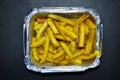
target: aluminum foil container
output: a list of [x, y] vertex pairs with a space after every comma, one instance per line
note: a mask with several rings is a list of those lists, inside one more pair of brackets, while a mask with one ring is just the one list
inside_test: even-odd
[[[30, 70], [37, 72], [45, 73], [62, 72], [80, 72], [84, 71], [88, 69], [97, 67], [100, 63], [100, 58], [102, 54], [102, 47], [103, 33], [103, 25], [101, 23], [100, 17], [98, 13], [97, 14], [96, 10], [90, 8], [78, 7], [42, 7], [40, 8], [36, 8], [29, 10], [25, 18], [25, 21], [23, 27], [23, 40], [24, 56], [24, 62], [26, 67]], [[84, 62], [83, 63], [82, 65], [73, 65], [59, 66], [49, 65], [39, 66], [34, 63], [30, 58], [30, 35], [32, 35], [32, 31], [31, 26], [33, 26], [33, 22], [36, 16], [39, 15], [45, 16], [49, 13], [63, 13], [67, 15], [72, 14], [88, 13], [92, 15], [95, 20], [97, 26], [96, 31], [96, 50], [99, 50], [101, 53], [100, 55], [99, 55], [94, 59]]]

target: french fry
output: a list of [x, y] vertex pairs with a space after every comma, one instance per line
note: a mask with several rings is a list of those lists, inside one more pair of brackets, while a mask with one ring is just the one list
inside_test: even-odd
[[66, 25], [65, 28], [70, 31], [73, 31], [73, 26], [69, 25]]
[[49, 27], [47, 30], [47, 34], [51, 42], [54, 46], [54, 47], [58, 48], [56, 47], [59, 47], [59, 44], [55, 38], [53, 34], [53, 33]]
[[30, 47], [38, 47], [44, 44], [45, 42], [45, 38], [42, 38], [36, 42], [35, 43], [30, 45]]
[[34, 30], [37, 30], [41, 28], [43, 24], [42, 23], [38, 24], [40, 23], [36, 24], [34, 27]]
[[83, 23], [81, 23], [79, 29], [79, 38], [78, 39], [79, 47], [83, 47], [84, 46], [85, 38], [85, 28]]
[[42, 23], [46, 21], [46, 19], [44, 18], [37, 18], [37, 22], [38, 22]]
[[39, 38], [46, 29], [48, 25], [47, 22], [48, 21], [45, 21], [39, 30], [38, 34], [37, 35], [38, 40]]
[[78, 58], [77, 58], [72, 61], [72, 62], [77, 65], [79, 64], [80, 66], [82, 64], [82, 60]]
[[95, 50], [95, 52], [91, 54], [87, 55], [81, 55], [77, 58], [84, 60], [88, 60], [94, 58], [101, 53], [97, 50]]
[[43, 52], [44, 48], [45, 47], [41, 46], [36, 49], [38, 49], [38, 53], [43, 54], [44, 54], [44, 50]]
[[85, 23], [89, 28], [90, 29], [95, 29], [96, 27], [96, 26], [90, 18], [88, 18], [84, 21]]
[[74, 58], [79, 56], [83, 54], [84, 53], [84, 49], [82, 49], [78, 51], [73, 54], [73, 56]]
[[36, 20], [34, 23], [34, 26], [38, 24], [38, 22]]
[[40, 64], [42, 64], [46, 62], [48, 52], [49, 48], [50, 41], [46, 33], [45, 35], [46, 39], [44, 52], [43, 57], [40, 62]]
[[70, 63], [70, 61], [63, 59], [64, 60], [60, 61], [61, 66], [62, 65], [66, 65]]
[[63, 37], [67, 40], [67, 39], [65, 35], [62, 31], [60, 26], [62, 25], [58, 25], [58, 24], [55, 20], [54, 22], [56, 26], [56, 27]]
[[76, 39], [77, 37], [77, 35], [75, 33], [68, 30], [61, 26], [60, 27], [62, 31], [63, 33], [64, 31], [64, 35], [65, 34], [73, 39]]
[[85, 28], [85, 36], [88, 36], [89, 34], [89, 29], [87, 25], [83, 22], [83, 24]]
[[53, 63], [55, 61], [51, 58], [47, 57], [47, 59], [46, 60]]
[[52, 20], [50, 20], [52, 19], [48, 20], [48, 23], [52, 30], [54, 34], [58, 34], [59, 33]]
[[53, 58], [54, 55], [52, 53], [48, 52], [48, 58]]
[[55, 63], [61, 63], [59, 62], [63, 60], [65, 56], [63, 54], [62, 56], [54, 60]]
[[94, 30], [90, 30], [90, 31], [86, 45], [84, 54], [90, 54], [92, 49], [92, 47], [94, 40], [96, 31], [93, 29]]
[[76, 42], [75, 41], [71, 41], [71, 48], [70, 48], [72, 53], [74, 53], [76, 49]]
[[66, 36], [65, 35], [66, 39], [61, 35], [57, 34], [59, 35], [54, 35], [56, 39], [66, 41], [71, 41], [71, 38], [70, 38]]
[[37, 40], [37, 38], [35, 37], [31, 37], [31, 44], [34, 44]]
[[62, 50], [57, 53], [58, 54], [53, 55], [53, 59], [55, 59], [61, 57], [63, 54], [64, 56], [65, 51], [63, 50]]
[[59, 21], [61, 21], [69, 24], [74, 25], [74, 22], [69, 19], [63, 17], [53, 14], [49, 14], [48, 17], [55, 19]]
[[54, 54], [58, 53], [57, 52], [56, 48], [51, 44], [50, 43], [49, 52]]
[[77, 35], [78, 32], [78, 30], [79, 24], [80, 24], [87, 18], [91, 15], [88, 14], [84, 14], [81, 16], [80, 17], [76, 22], [74, 26], [74, 31]]
[[39, 55], [37, 49], [38, 48], [32, 48], [32, 50], [33, 58], [37, 61], [39, 61]]
[[64, 42], [60, 42], [61, 47], [65, 50], [66, 54], [68, 55], [70, 59], [73, 59], [73, 55], [68, 47]]

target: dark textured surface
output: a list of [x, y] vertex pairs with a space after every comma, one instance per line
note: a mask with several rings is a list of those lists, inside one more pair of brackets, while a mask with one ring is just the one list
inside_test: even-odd
[[[119, 12], [120, 4], [120, 0], [10, 0], [1, 0], [0, 3], [0, 80], [120, 80], [120, 75], [119, 77], [120, 69], [120, 43], [120, 10]], [[101, 63], [99, 67], [80, 73], [82, 72], [72, 73], [66, 73], [48, 74], [44, 74], [32, 72], [28, 70], [27, 70], [24, 64], [24, 58], [22, 46], [22, 26], [24, 21], [24, 17], [27, 11], [28, 10], [32, 8], [38, 7], [42, 7], [45, 6], [53, 6], [57, 7], [57, 6], [61, 7], [76, 6], [81, 6], [93, 8], [97, 10], [101, 17], [102, 22], [104, 25], [104, 31], [103, 50], [103, 55], [101, 59]]]

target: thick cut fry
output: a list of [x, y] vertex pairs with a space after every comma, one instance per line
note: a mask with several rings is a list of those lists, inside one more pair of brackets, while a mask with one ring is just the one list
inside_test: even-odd
[[78, 39], [79, 47], [83, 47], [84, 46], [85, 38], [85, 28], [83, 23], [81, 23], [79, 29], [79, 38]]
[[68, 47], [64, 42], [60, 42], [61, 47], [65, 50], [66, 54], [68, 55], [70, 59], [73, 59], [73, 55]]
[[48, 52], [49, 48], [50, 41], [47, 35], [48, 34], [45, 34], [46, 40], [44, 52], [43, 57], [40, 62], [40, 64], [42, 64], [46, 62]]
[[53, 14], [49, 14], [48, 17], [55, 19], [59, 21], [61, 21], [69, 24], [74, 25], [74, 22], [71, 20], [57, 15]]
[[52, 57], [55, 59], [61, 57], [63, 54], [64, 56], [65, 51], [63, 50], [60, 51]]
[[47, 26], [47, 21], [45, 21], [42, 26], [39, 30], [38, 35], [37, 33], [37, 38], [39, 38], [46, 29], [48, 25]]
[[72, 53], [74, 53], [76, 49], [76, 42], [75, 41], [71, 41], [71, 48], [70, 48]]
[[48, 52], [48, 56], [49, 58], [53, 58], [54, 55], [52, 53]]
[[56, 39], [66, 41], [71, 41], [71, 38], [70, 38], [66, 36], [65, 35], [66, 39], [61, 35], [54, 35]]
[[77, 35], [78, 31], [78, 27], [80, 23], [81, 24], [84, 20], [90, 16], [89, 14], [84, 14], [81, 16], [80, 17], [76, 22], [74, 26], [74, 31]]
[[89, 34], [89, 29], [87, 25], [83, 22], [85, 29], [85, 36], [88, 36]]
[[74, 58], [79, 56], [83, 54], [84, 53], [84, 49], [82, 49], [78, 51], [73, 54], [73, 56]]
[[44, 18], [37, 18], [37, 21], [41, 23], [46, 21], [46, 19]]
[[91, 54], [87, 55], [80, 55], [78, 58], [85, 60], [91, 59], [96, 57], [96, 56], [100, 54], [101, 53], [97, 50], [95, 50], [95, 52]]
[[90, 29], [95, 29], [96, 27], [96, 26], [90, 18], [88, 18], [84, 21], [85, 23], [89, 28]]
[[57, 47], [55, 48], [59, 47], [59, 43], [58, 42], [55, 38], [53, 34], [53, 33], [49, 27], [47, 30], [47, 34], [51, 42], [54, 46], [55, 47]]
[[41, 28], [43, 24], [41, 23], [42, 24], [37, 24], [34, 26], [34, 30], [37, 30]]
[[60, 27], [62, 25], [58, 25], [58, 24], [55, 20], [54, 22], [56, 26], [56, 27], [63, 37], [67, 40], [66, 36], [65, 35], [62, 31]]
[[36, 61], [39, 61], [39, 55], [37, 49], [38, 48], [32, 48], [32, 50], [33, 56]]
[[64, 35], [65, 34], [73, 39], [76, 39], [77, 37], [77, 35], [75, 33], [68, 30], [61, 26], [60, 27], [62, 31], [63, 33], [64, 31]]
[[62, 56], [54, 60], [55, 63], [61, 63], [59, 62], [63, 60], [65, 56], [63, 54]]
[[70, 63], [71, 62], [67, 60], [63, 60], [59, 63], [62, 65], [66, 65]]
[[48, 20], [48, 23], [51, 28], [53, 32], [53, 33], [58, 34], [59, 33], [57, 29], [52, 20]]
[[31, 47], [38, 47], [44, 44], [45, 42], [45, 38], [41, 38], [41, 39], [30, 46]]
[[89, 36], [87, 42], [85, 49], [84, 55], [85, 54], [90, 54], [92, 49], [93, 41], [94, 43], [95, 34], [96, 30], [90, 30]]
[[77, 65], [79, 64], [80, 66], [82, 64], [82, 60], [78, 58], [77, 58], [72, 61], [72, 62]]

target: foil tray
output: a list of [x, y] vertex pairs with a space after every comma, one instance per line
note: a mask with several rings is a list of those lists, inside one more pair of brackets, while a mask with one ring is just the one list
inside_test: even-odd
[[[101, 24], [100, 16], [99, 15], [96, 11], [96, 10], [90, 8], [78, 7], [40, 7], [42, 8], [38, 8], [30, 9], [26, 15], [25, 18], [23, 26], [23, 42], [24, 58], [24, 62], [26, 67], [30, 70], [37, 72], [46, 73], [63, 72], [80, 72], [84, 71], [88, 69], [97, 67], [100, 63], [100, 58], [102, 54], [102, 46], [103, 34], [103, 24]], [[90, 61], [84, 62], [84, 64], [80, 65], [58, 66], [49, 65], [39, 66], [33, 63], [33, 62], [30, 58], [30, 35], [32, 35], [31, 26], [34, 24], [32, 23], [37, 15], [42, 14], [40, 13], [44, 14], [42, 13], [48, 14], [46, 13], [57, 13], [68, 14], [68, 15], [73, 13], [74, 14], [84, 13], [88, 13], [92, 15], [95, 20], [97, 26], [96, 31], [97, 31], [96, 34], [96, 50], [99, 50], [101, 53], [101, 54], [96, 57], [95, 59]], [[46, 15], [42, 15], [44, 16]]]

